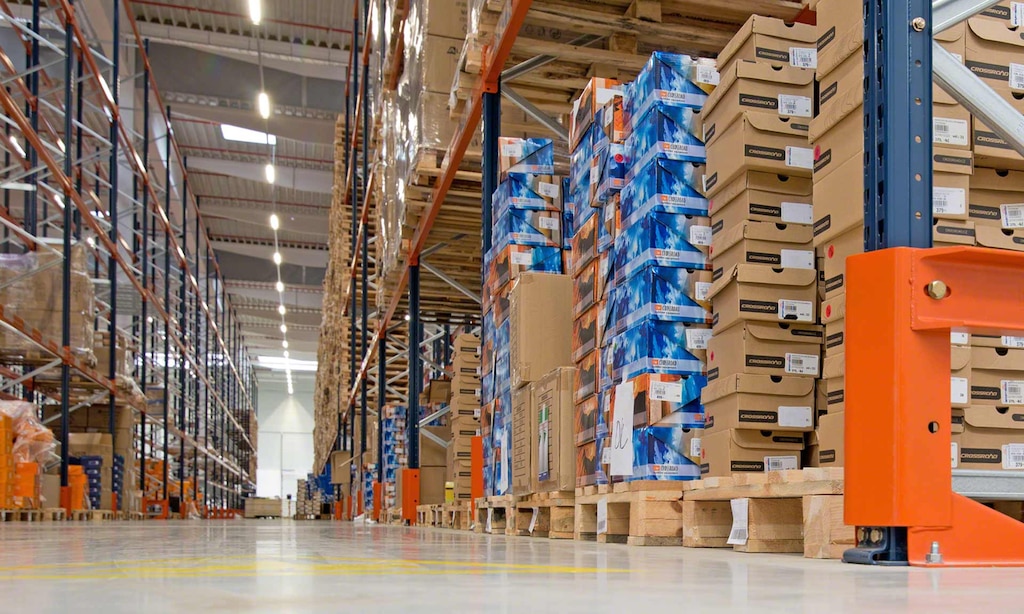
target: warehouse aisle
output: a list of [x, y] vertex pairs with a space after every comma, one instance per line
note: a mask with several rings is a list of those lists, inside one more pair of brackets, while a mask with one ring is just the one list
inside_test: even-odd
[[840, 612], [923, 610], [939, 611], [1020, 611], [1024, 589], [1024, 572], [1016, 570], [945, 570], [871, 569], [781, 555], [746, 555], [724, 551], [637, 547], [487, 536], [442, 530], [291, 521], [199, 521], [65, 525], [0, 524], [0, 611], [67, 612], [296, 612], [301, 611], [402, 612], [636, 612], [675, 611]]

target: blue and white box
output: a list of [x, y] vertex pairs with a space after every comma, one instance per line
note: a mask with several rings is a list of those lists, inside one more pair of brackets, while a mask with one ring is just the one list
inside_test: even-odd
[[686, 330], [690, 327], [698, 325], [680, 322], [645, 320], [619, 334], [613, 343], [614, 359], [614, 377], [623, 381], [645, 373], [661, 373], [683, 375], [701, 375], [705, 371], [701, 360], [686, 350]]
[[525, 173], [547, 175], [554, 175], [554, 151], [552, 139], [542, 138], [527, 138], [499, 137], [499, 167], [502, 178], [511, 173]]
[[615, 278], [617, 283], [623, 281], [636, 271], [648, 265], [654, 264], [662, 266], [701, 269], [709, 268], [706, 250], [711, 241], [711, 229], [706, 218], [665, 213], [650, 213], [631, 225], [623, 227], [615, 242], [616, 257]]
[[688, 161], [673, 160], [657, 157], [649, 160], [644, 166], [631, 169], [631, 175], [628, 182], [620, 193], [620, 208], [623, 225], [629, 225], [652, 212], [659, 212], [707, 216], [709, 211], [709, 202], [700, 189], [702, 183], [703, 167], [699, 164]]
[[625, 94], [624, 109], [626, 115], [627, 131], [632, 119], [640, 116], [653, 104], [658, 103], [695, 108], [703, 107], [709, 94], [713, 92], [719, 81], [719, 73], [710, 63], [683, 55], [666, 52], [654, 52]]
[[495, 248], [510, 245], [543, 246], [561, 248], [562, 243], [561, 218], [561, 213], [557, 211], [541, 210], [530, 210], [510, 209], [506, 208], [503, 214], [495, 220], [493, 228], [493, 241]]
[[706, 148], [702, 136], [702, 119], [699, 111], [686, 107], [677, 107], [661, 104], [654, 104], [633, 124], [633, 130], [627, 138], [626, 145], [629, 167], [633, 169], [642, 167], [651, 159], [655, 157], [696, 162], [706, 162]]
[[605, 147], [599, 148], [593, 157], [590, 171], [591, 175], [589, 192], [591, 205], [596, 207], [608, 202], [611, 197], [622, 190], [625, 185], [625, 181], [627, 166], [627, 156], [624, 144], [608, 143]]
[[700, 466], [681, 451], [693, 438], [686, 436], [693, 431], [682, 427], [668, 427], [649, 426], [635, 429], [632, 435], [633, 451], [633, 476], [627, 481], [653, 480], [663, 481], [680, 481], [700, 479]]
[[710, 302], [707, 297], [711, 284], [711, 271], [651, 265], [637, 270], [620, 285], [615, 294], [615, 324], [613, 330], [621, 332], [644, 319], [711, 324]]
[[539, 175], [516, 173], [510, 173], [499, 184], [492, 196], [492, 219], [499, 219], [508, 209], [525, 210], [559, 211], [561, 207], [561, 182], [559, 178], [548, 175]]

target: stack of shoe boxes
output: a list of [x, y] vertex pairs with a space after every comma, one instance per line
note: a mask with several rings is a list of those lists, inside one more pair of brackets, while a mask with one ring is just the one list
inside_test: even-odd
[[479, 336], [469, 333], [455, 335], [453, 345], [452, 376], [449, 421], [451, 428], [451, 438], [447, 450], [447, 481], [453, 482], [455, 502], [468, 501], [472, 498], [471, 491], [471, 458], [472, 438], [480, 434], [481, 400], [481, 341]]
[[818, 286], [813, 237], [814, 210], [811, 199], [812, 152], [807, 139], [813, 109], [815, 28], [756, 16], [751, 18], [719, 56], [721, 81], [704, 108], [704, 135], [707, 145], [706, 189], [710, 204], [712, 237], [710, 255], [713, 284], [708, 294], [712, 304], [712, 335], [707, 345], [707, 385], [702, 394], [706, 416], [702, 442], [701, 473], [706, 476], [800, 468], [806, 433], [814, 430], [815, 382], [821, 371], [820, 355], [823, 332], [816, 319]]
[[486, 496], [511, 494], [512, 402], [512, 381], [510, 347], [510, 293], [521, 274], [529, 272], [559, 274], [564, 270], [563, 260], [564, 248], [562, 178], [554, 176], [554, 148], [551, 139], [529, 139], [501, 137], [499, 141], [499, 161], [500, 181], [492, 199], [492, 247], [484, 256], [485, 281], [483, 331], [481, 399], [483, 403], [480, 428], [484, 446], [484, 487]]
[[[407, 426], [406, 422], [407, 411], [405, 406], [388, 405], [384, 407], [384, 414], [382, 427], [384, 448], [380, 451], [379, 462], [383, 462], [384, 482], [384, 489], [382, 506], [384, 511], [401, 504], [397, 499], [397, 484], [402, 467], [407, 467]], [[370, 492], [372, 498], [372, 485], [375, 475], [371, 480]]]

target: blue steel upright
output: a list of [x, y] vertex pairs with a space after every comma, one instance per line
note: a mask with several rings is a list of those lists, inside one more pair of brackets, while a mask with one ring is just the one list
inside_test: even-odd
[[420, 272], [418, 262], [409, 265], [408, 299], [409, 303], [409, 365], [408, 403], [407, 426], [409, 439], [408, 444], [408, 469], [419, 469], [419, 398], [422, 377], [420, 349], [422, 330], [420, 319]]

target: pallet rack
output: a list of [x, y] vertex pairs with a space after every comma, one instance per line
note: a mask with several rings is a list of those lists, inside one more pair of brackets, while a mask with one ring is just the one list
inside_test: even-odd
[[[68, 508], [68, 435], [71, 413], [93, 404], [106, 403], [110, 410], [109, 432], [115, 437], [115, 408], [138, 415], [136, 456], [125, 461], [139, 464], [139, 489], [146, 491], [147, 479], [159, 481], [160, 498], [142, 503], [158, 505], [166, 515], [173, 477], [181, 484], [191, 478], [191, 500], [201, 497], [209, 509], [241, 509], [243, 495], [254, 489], [256, 382], [235, 312], [228, 303], [221, 276], [196, 197], [189, 189], [186, 163], [173, 136], [172, 110], [164, 105], [150, 68], [147, 42], [140, 37], [129, 1], [109, 0], [113, 39], [107, 42], [88, 33], [72, 0], [34, 1], [26, 5], [0, 1], [0, 14], [18, 35], [25, 49], [0, 49], [0, 72], [7, 87], [0, 91], [0, 119], [4, 126], [3, 214], [4, 252], [47, 251], [61, 257], [63, 269], [60, 340], [27, 328], [15, 305], [4, 306], [0, 314], [2, 328], [18, 336], [27, 351], [0, 359], [4, 389], [45, 405], [60, 406], [62, 507]], [[107, 331], [109, 363], [95, 366], [70, 348], [71, 246], [85, 241], [93, 277], [106, 276], [96, 323]], [[116, 350], [139, 348], [139, 356], [125, 374], [117, 369]], [[161, 476], [146, 476], [148, 460], [164, 460]], [[168, 470], [173, 457], [179, 458], [176, 477]], [[58, 248], [47, 244], [49, 238], [62, 238]], [[132, 392], [131, 381], [137, 382], [141, 395]]]

